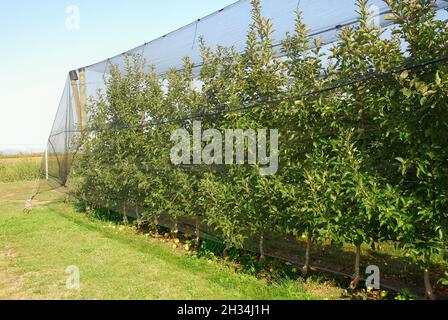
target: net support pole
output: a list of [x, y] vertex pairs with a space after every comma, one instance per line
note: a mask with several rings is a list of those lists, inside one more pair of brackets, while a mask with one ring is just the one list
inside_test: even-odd
[[46, 145], [45, 154], [45, 173], [46, 181], [50, 180], [49, 179], [48, 164], [48, 144]]
[[82, 112], [81, 103], [78, 84], [79, 77], [78, 76], [78, 71], [74, 70], [70, 72], [70, 78], [71, 88], [73, 93], [73, 97], [76, 109], [77, 116], [78, 126], [81, 129], [83, 125], [82, 116]]
[[85, 68], [81, 68], [80, 70], [79, 68], [79, 87], [80, 103], [81, 123], [81, 129], [84, 130], [87, 124], [87, 113], [86, 106], [87, 102], [86, 87], [86, 81]]

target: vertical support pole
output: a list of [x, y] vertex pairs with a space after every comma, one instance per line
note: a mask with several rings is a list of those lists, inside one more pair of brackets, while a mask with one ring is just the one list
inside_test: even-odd
[[79, 80], [78, 76], [78, 72], [75, 70], [70, 72], [70, 81], [73, 94], [73, 97], [75, 104], [77, 116], [78, 124], [79, 129], [81, 129], [83, 125], [82, 120], [82, 116], [81, 103], [78, 85], [78, 80]]
[[48, 164], [48, 143], [47, 143], [45, 151], [45, 171], [46, 181], [50, 180], [49, 179]]
[[87, 103], [86, 86], [86, 77], [85, 68], [81, 68], [80, 70], [79, 68], [79, 93], [80, 99], [81, 119], [81, 130], [84, 130], [87, 124], [87, 112], [86, 108]]

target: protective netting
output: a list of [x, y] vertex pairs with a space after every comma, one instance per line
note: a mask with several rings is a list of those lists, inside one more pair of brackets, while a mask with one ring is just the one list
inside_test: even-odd
[[[68, 74], [67, 80], [51, 131], [48, 143], [49, 157], [49, 168], [51, 179], [55, 180], [56, 185], [65, 185], [71, 162], [71, 157], [67, 154], [74, 154], [78, 146], [73, 144], [81, 122], [79, 118], [80, 114], [76, 111], [76, 103], [80, 104], [81, 108], [85, 108], [87, 97], [95, 96], [98, 90], [105, 90], [104, 78], [109, 72], [109, 66], [114, 65], [124, 69], [125, 63], [125, 57], [130, 54], [139, 54], [148, 61], [148, 65], [153, 65], [159, 74], [164, 74], [171, 68], [181, 69], [183, 65], [182, 58], [187, 57], [191, 58], [196, 70], [200, 68], [201, 62], [199, 43], [201, 35], [207, 40], [207, 45], [211, 47], [222, 46], [233, 46], [238, 50], [243, 50], [245, 45], [247, 32], [251, 22], [250, 0], [236, 2], [236, 3], [169, 34], [121, 54], [90, 66], [85, 67], [73, 72], [73, 81]], [[356, 24], [358, 18], [356, 1], [350, 0], [333, 1], [329, 0], [313, 1], [309, 0], [293, 1], [288, 0], [272, 1], [264, 0], [262, 4], [263, 14], [272, 19], [275, 29], [273, 37], [275, 41], [275, 46], [279, 46], [287, 32], [293, 32], [296, 17], [295, 13], [298, 8], [302, 13], [304, 22], [308, 27], [313, 38], [320, 38], [324, 44], [330, 45], [337, 40], [337, 36], [341, 27]], [[381, 0], [376, 0], [368, 2], [378, 8], [379, 20], [383, 28], [393, 23], [384, 19], [390, 11], [385, 3]], [[440, 11], [448, 5], [442, 0], [438, 0], [437, 4]], [[81, 81], [77, 74], [84, 76]]]
[[[246, 51], [248, 33], [253, 23], [252, 5], [250, 0], [242, 0], [221, 10], [169, 34], [119, 55], [69, 73], [48, 141], [47, 154], [42, 170], [46, 183], [41, 183], [39, 191], [64, 187], [75, 194], [78, 182], [83, 177], [73, 173], [72, 169], [78, 156], [83, 154], [83, 142], [99, 135], [91, 126], [90, 108], [98, 98], [98, 92], [108, 92], [115, 73], [126, 75], [129, 71], [129, 61], [133, 57], [146, 62], [142, 66], [144, 73], [149, 74], [154, 70], [161, 81], [168, 81], [171, 70], [185, 70], [184, 58], [189, 57], [191, 64], [192, 85], [199, 93], [204, 83], [200, 74], [203, 67], [202, 38], [208, 48], [232, 47], [239, 53]], [[356, 0], [261, 0], [262, 16], [271, 19], [273, 25], [272, 44], [278, 62], [287, 59], [282, 48], [288, 33], [295, 33], [297, 10], [301, 12], [302, 21], [308, 28], [310, 39], [309, 51], [313, 49], [315, 43], [310, 40], [320, 39], [323, 69], [329, 64], [330, 49], [340, 40], [342, 29], [359, 24], [359, 8]], [[372, 80], [379, 87], [384, 79], [409, 70], [424, 70], [446, 63], [446, 56], [427, 57], [402, 62], [383, 73], [373, 70], [369, 73], [347, 75], [343, 81], [329, 82], [323, 87], [303, 89], [294, 99], [309, 96], [320, 96], [321, 100], [331, 99], [328, 94], [338, 90], [342, 96], [354, 85]], [[307, 246], [297, 237], [274, 228], [264, 233], [264, 254], [301, 264]], [[385, 275], [381, 285], [402, 289], [423, 286], [415, 278], [403, 276], [406, 270], [419, 270], [416, 266], [403, 257], [397, 257], [400, 262], [394, 267], [389, 267], [384, 255], [373, 253], [362, 256], [363, 263], [378, 265]], [[332, 244], [323, 244], [313, 249], [311, 265], [321, 269], [351, 276], [354, 253]], [[85, 194], [86, 200], [99, 208], [107, 208], [140, 220], [145, 218], [143, 213], [152, 210], [145, 201], [145, 194], [139, 195], [143, 203], [135, 205], [127, 199], [134, 196], [134, 190], [121, 191], [105, 199], [97, 199], [93, 188], [91, 196]], [[192, 120], [207, 119], [226, 116], [220, 113], [205, 116], [200, 110], [193, 114], [172, 112], [170, 116], [164, 115], [159, 119], [153, 115], [136, 127], [157, 129], [168, 146], [170, 142], [169, 134], [177, 125], [191, 130]], [[184, 233], [200, 232], [202, 238], [217, 241], [223, 241], [223, 235], [208, 224], [191, 217], [179, 216], [175, 219], [168, 213], [156, 215], [155, 223], [166, 227], [175, 228]], [[386, 18], [392, 11], [383, 0], [370, 0], [371, 18], [376, 27], [383, 28], [383, 39], [392, 39], [394, 20]], [[260, 251], [259, 238], [244, 234], [243, 248], [256, 252]], [[435, 8], [437, 19], [445, 19], [447, 2], [440, 0]], [[273, 97], [272, 101], [263, 101], [258, 104], [262, 107], [280, 104], [288, 99]], [[180, 171], [202, 176], [211, 169], [200, 166], [198, 172], [188, 167]], [[253, 107], [258, 108], [257, 103], [253, 106], [242, 105], [240, 110], [232, 110], [236, 116], [241, 116]], [[284, 176], [293, 168], [281, 162], [279, 173]], [[316, 140], [333, 135], [330, 129], [318, 136], [307, 138]], [[114, 129], [118, 132], [137, 129], [128, 124]], [[138, 160], [142, 163], [141, 172], [149, 170], [143, 158]], [[154, 170], [170, 170], [171, 165], [151, 169]], [[117, 163], [110, 163], [110, 172], [114, 171]], [[220, 125], [211, 119], [206, 125]], [[99, 180], [94, 188], [103, 188]], [[164, 94], [169, 95], [166, 84]], [[150, 137], [154, 134], [143, 130]], [[444, 272], [437, 266], [439, 274]], [[403, 51], [407, 44], [402, 44]], [[379, 166], [385, 165], [379, 161]]]

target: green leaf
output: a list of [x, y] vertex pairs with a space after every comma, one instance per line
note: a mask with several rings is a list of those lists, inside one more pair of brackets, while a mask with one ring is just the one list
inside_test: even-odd
[[407, 88], [403, 88], [401, 91], [405, 97], [409, 98], [412, 94], [411, 90]]
[[409, 74], [409, 72], [410, 71], [406, 70], [402, 72], [400, 76], [400, 78], [402, 81], [408, 78]]
[[440, 76], [439, 71], [437, 71], [435, 76], [435, 80], [436, 84], [440, 86], [442, 81]]
[[396, 16], [394, 14], [390, 13], [386, 15], [384, 19], [390, 21], [394, 21], [396, 20]]

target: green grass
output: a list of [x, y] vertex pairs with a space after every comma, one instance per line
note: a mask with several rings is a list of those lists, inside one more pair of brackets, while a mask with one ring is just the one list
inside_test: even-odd
[[[326, 282], [311, 277], [306, 281], [281, 278], [272, 284], [251, 274], [234, 270], [243, 268], [214, 259], [200, 258], [181, 250], [173, 250], [170, 242], [151, 238], [139, 234], [133, 229], [94, 219], [78, 212], [70, 205], [63, 204], [64, 195], [53, 190], [40, 194], [35, 199], [33, 212], [25, 215], [22, 210], [35, 185], [31, 180], [11, 183], [0, 183], [0, 298], [53, 299], [67, 298], [74, 299], [314, 299], [347, 297], [346, 292]], [[381, 270], [391, 270], [396, 274], [402, 274], [406, 279], [419, 281], [422, 275], [415, 263], [406, 258], [401, 250], [383, 244], [379, 252], [371, 253], [364, 247], [363, 265], [374, 264], [381, 266]], [[350, 247], [340, 249], [314, 246], [312, 252], [318, 264], [321, 258], [330, 263], [337, 260], [339, 264], [351, 266], [354, 258]], [[65, 288], [66, 275], [65, 268], [71, 265], [78, 265], [81, 271], [81, 291], [70, 291]], [[446, 260], [437, 259], [433, 267], [433, 280], [446, 269]]]
[[30, 181], [35, 180], [38, 174], [41, 167], [41, 158], [37, 157], [14, 157], [8, 158], [2, 157], [0, 160], [0, 183], [22, 181]]
[[[32, 188], [32, 183], [23, 182], [19, 183], [0, 184], [0, 195], [4, 195], [0, 202], [0, 299], [308, 299], [339, 298], [343, 291], [331, 286], [311, 281], [284, 280], [279, 283], [269, 284], [264, 280], [239, 272], [220, 262], [199, 258], [179, 250], [174, 250], [166, 243], [137, 234], [132, 228], [117, 227], [108, 222], [93, 220], [75, 211], [71, 206], [63, 204], [58, 198], [58, 193], [50, 192], [37, 198], [34, 209], [28, 214], [21, 213], [26, 192], [18, 192]], [[66, 290], [66, 268], [72, 265], [79, 266], [81, 286], [80, 290]]]

